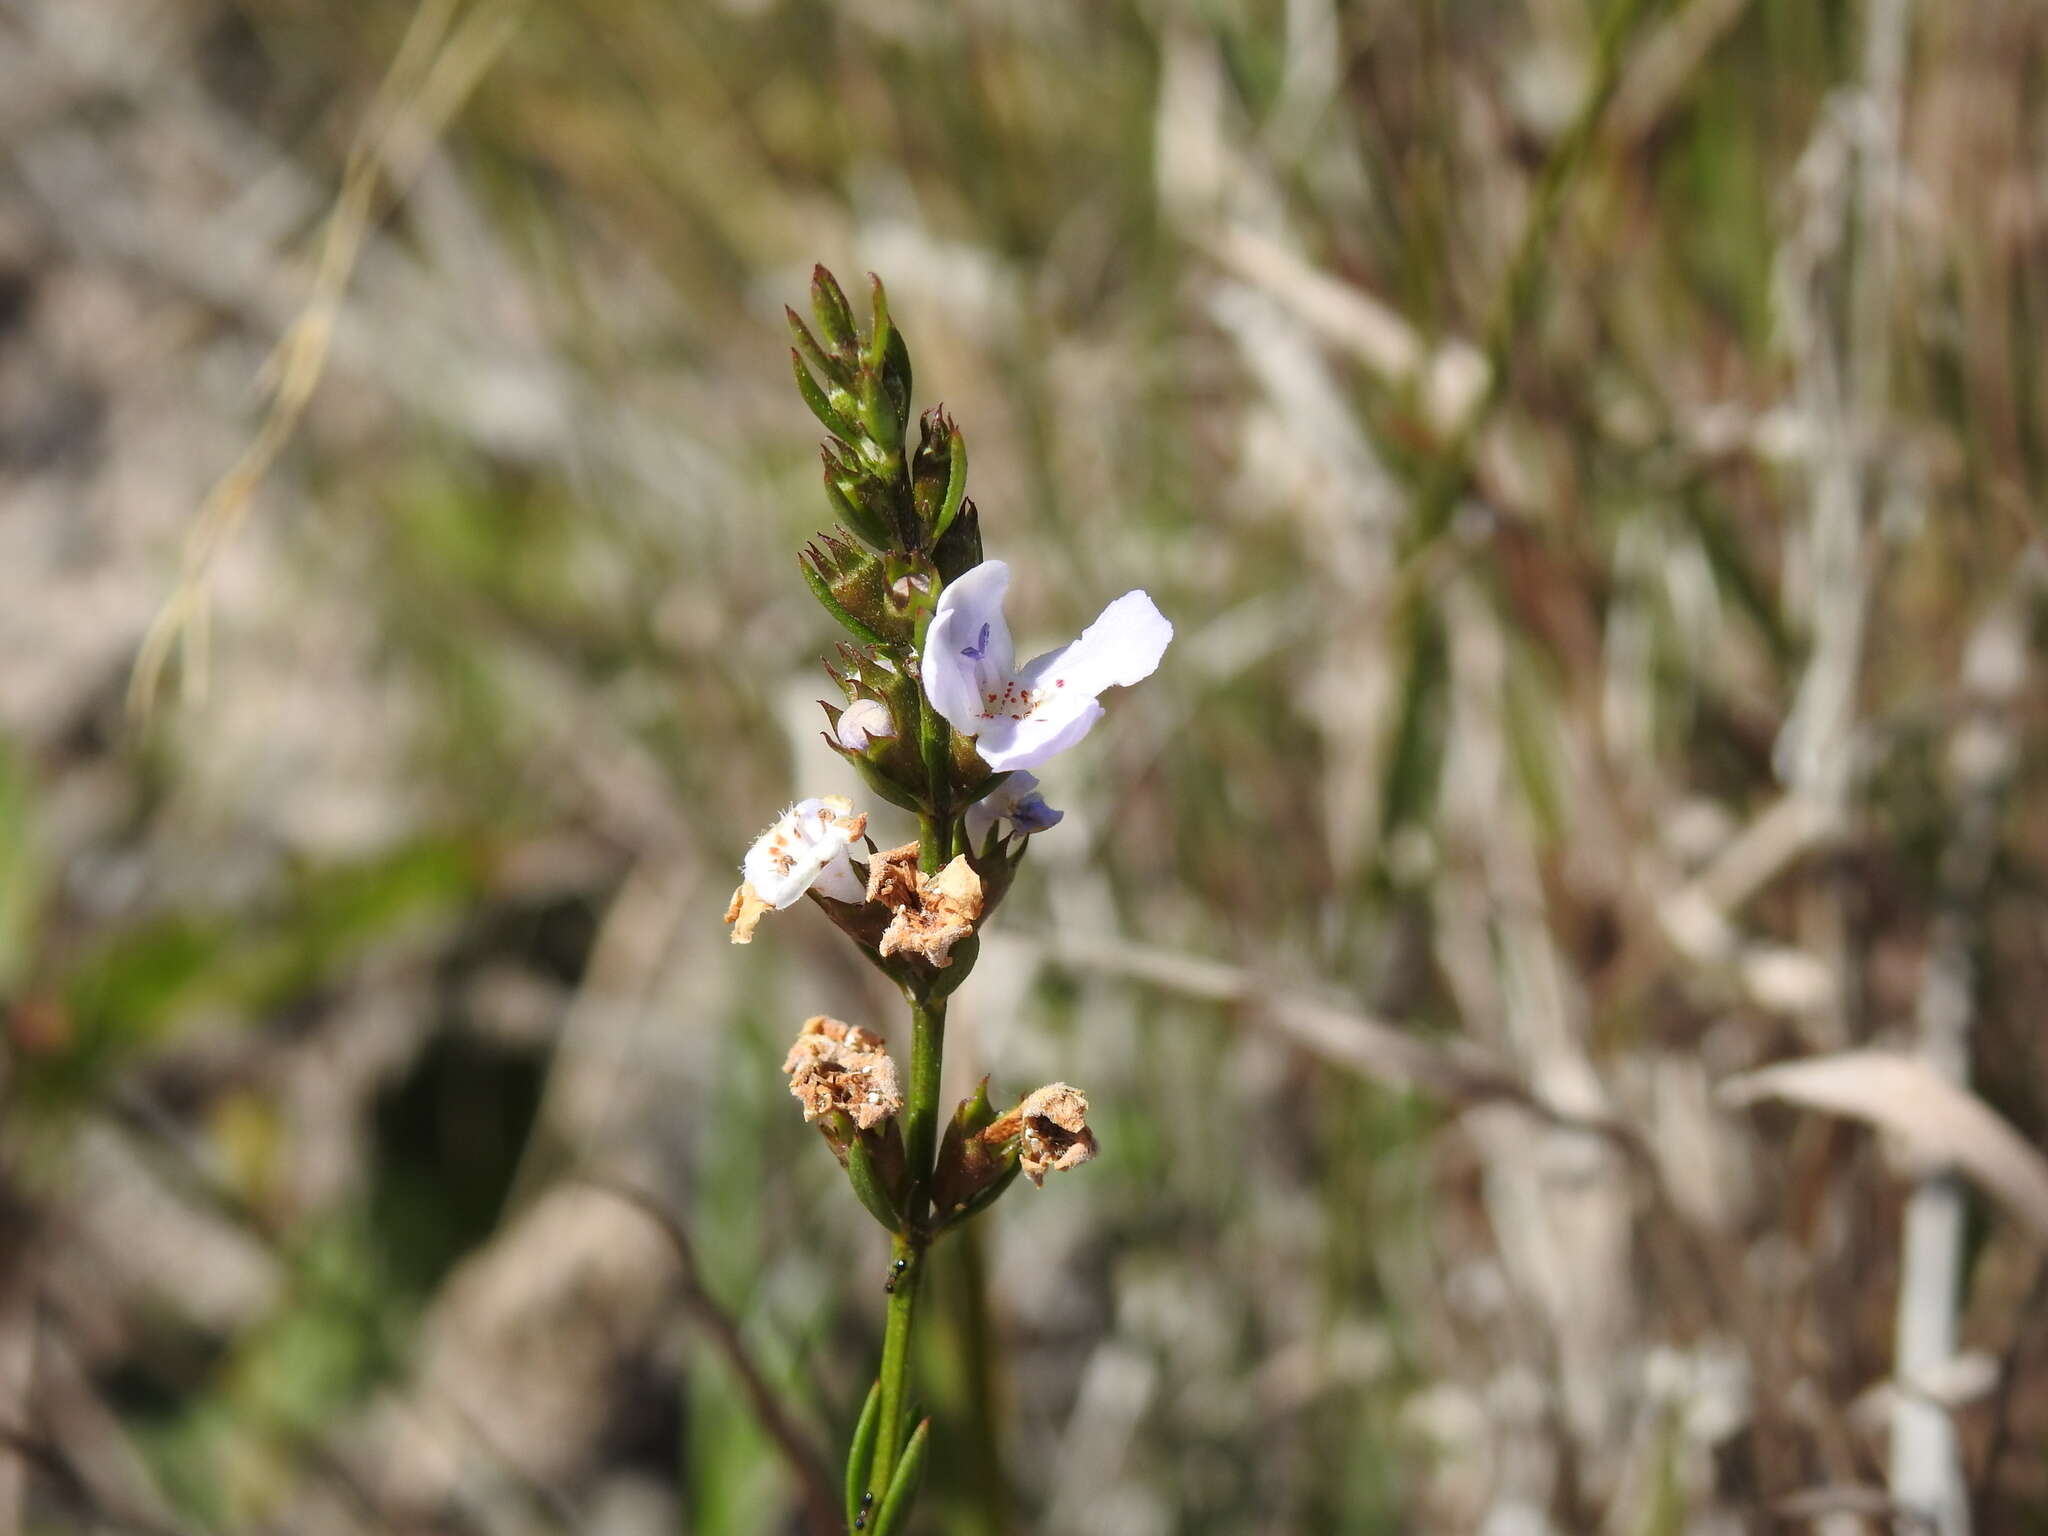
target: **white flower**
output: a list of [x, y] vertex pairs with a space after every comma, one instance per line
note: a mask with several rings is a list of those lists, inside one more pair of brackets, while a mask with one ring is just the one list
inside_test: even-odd
[[1025, 836], [1048, 829], [1063, 819], [1064, 812], [1050, 807], [1038, 792], [1038, 780], [1027, 771], [1014, 771], [990, 794], [969, 808], [964, 819], [970, 847], [978, 849], [984, 845], [988, 833], [998, 820], [1009, 822], [1015, 833]]
[[850, 704], [841, 714], [835, 731], [840, 746], [855, 752], [863, 751], [871, 739], [886, 739], [896, 735], [896, 728], [887, 705], [876, 699], [859, 699]]
[[733, 896], [725, 920], [733, 925], [733, 943], [749, 943], [763, 911], [787, 909], [811, 889], [834, 900], [857, 903], [865, 901], [865, 884], [854, 870], [848, 851], [865, 832], [866, 816], [855, 814], [852, 802], [844, 797], [832, 796], [803, 800], [785, 812], [750, 848], [742, 865], [745, 880]]
[[1135, 683], [1154, 672], [1174, 631], [1144, 591], [1132, 591], [1113, 601], [1077, 640], [1018, 667], [1002, 606], [1010, 575], [1006, 563], [987, 560], [942, 589], [921, 660], [924, 686], [934, 708], [958, 731], [976, 738], [977, 749], [990, 768], [1001, 771], [1033, 767], [1080, 741], [1103, 712], [1096, 697], [1107, 688]]

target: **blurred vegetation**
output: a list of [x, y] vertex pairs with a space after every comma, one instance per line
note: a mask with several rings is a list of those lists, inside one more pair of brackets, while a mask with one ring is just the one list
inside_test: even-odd
[[[1717, 1100], [1723, 1078], [1793, 1056], [1925, 1042], [1930, 970], [1965, 965], [1971, 1078], [2030, 1144], [2048, 1132], [2048, 1064], [2030, 1002], [2048, 987], [2048, 796], [2044, 791], [2041, 315], [2048, 314], [2048, 16], [2022, 2], [1303, 0], [1066, 4], [425, 0], [3, 0], [0, 22], [0, 997], [7, 1017], [0, 1304], [0, 1530], [751, 1533], [798, 1529], [791, 1474], [711, 1316], [819, 1447], [844, 1444], [877, 1347], [885, 1248], [787, 1097], [776, 1063], [806, 1014], [893, 1019], [871, 977], [804, 911], [732, 951], [717, 923], [740, 851], [790, 798], [854, 788], [815, 737], [829, 627], [793, 567], [825, 511], [780, 320], [816, 262], [883, 273], [920, 377], [968, 436], [987, 546], [1016, 569], [1021, 640], [1070, 634], [1115, 593], [1143, 585], [1179, 626], [1175, 650], [1044, 787], [1063, 808], [958, 1004], [949, 1071], [1014, 1092], [1056, 1075], [1087, 1087], [1106, 1155], [1044, 1195], [1013, 1194], [986, 1234], [1015, 1532], [1729, 1531], [1810, 1490], [1884, 1488], [1907, 1169], [1843, 1122]], [[1981, 1531], [2048, 1529], [2039, 1233], [1972, 1198], [1953, 1393]], [[274, 348], [306, 308], [352, 153], [378, 187], [312, 403], [203, 576], [206, 596], [147, 719], [123, 704], [137, 648], [179, 581], [197, 508], [263, 426]], [[983, 1530], [982, 1471], [945, 1439], [967, 1400], [956, 1255], [925, 1375], [941, 1428], [929, 1530]], [[632, 1186], [675, 1217], [688, 1252], [589, 1178]]]

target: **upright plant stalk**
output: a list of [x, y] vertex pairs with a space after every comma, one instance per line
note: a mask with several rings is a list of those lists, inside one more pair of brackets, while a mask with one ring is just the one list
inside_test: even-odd
[[923, 1234], [930, 1217], [929, 1189], [935, 1146], [947, 1003], [942, 1000], [912, 1002], [912, 1058], [903, 1118], [905, 1158], [909, 1174], [910, 1207], [906, 1233], [899, 1233], [892, 1244], [892, 1268], [881, 1371], [881, 1423], [868, 1490], [878, 1501], [885, 1495], [908, 1432], [909, 1380], [911, 1341], [928, 1242]]
[[[806, 1021], [783, 1067], [808, 1120], [818, 1124], [861, 1204], [892, 1236], [880, 1373], [853, 1434], [844, 1481], [847, 1530], [869, 1536], [903, 1536], [934, 1436], [912, 1407], [910, 1366], [927, 1254], [940, 1236], [984, 1211], [1024, 1172], [1035, 1184], [1096, 1154], [1084, 1096], [1063, 1082], [1046, 1085], [998, 1115], [983, 1084], [941, 1125], [940, 1091], [948, 997], [973, 970], [981, 929], [1011, 886], [1031, 836], [1059, 822], [1025, 770], [1080, 740], [1101, 713], [1095, 695], [1150, 674], [1173, 632], [1144, 592], [1126, 593], [1079, 641], [1019, 670], [1002, 608], [1009, 567], [983, 559], [979, 515], [965, 495], [966, 447], [956, 425], [938, 408], [923, 414], [916, 452], [905, 455], [912, 367], [879, 281], [872, 280], [872, 329], [863, 336], [835, 279], [818, 267], [811, 292], [816, 334], [791, 310], [794, 374], [801, 397], [832, 436], [822, 449], [826, 495], [843, 526], [818, 536], [799, 558], [806, 585], [851, 639], [826, 666], [847, 704], [825, 704], [828, 742], [882, 801], [917, 815], [918, 841], [884, 851], [867, 835], [868, 817], [842, 796], [800, 800], [754, 843], [727, 914], [735, 942], [749, 942], [763, 916], [808, 896], [902, 992], [910, 1006], [911, 1048], [906, 1089], [880, 1035], [820, 1014]], [[977, 1382], [991, 1380], [985, 1306], [975, 1298]]]

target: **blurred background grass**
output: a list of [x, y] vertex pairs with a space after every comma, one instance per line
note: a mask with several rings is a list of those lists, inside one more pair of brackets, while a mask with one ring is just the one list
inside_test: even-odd
[[[2035, 1003], [2048, 985], [2048, 810], [2041, 761], [2041, 318], [2048, 303], [2048, 18], [2033, 4], [1697, 0], [961, 4], [609, 0], [0, 0], [0, 991], [7, 1017], [0, 1304], [0, 1519], [8, 1530], [751, 1533], [796, 1529], [792, 1478], [703, 1316], [723, 1314], [804, 1435], [837, 1454], [877, 1353], [886, 1248], [787, 1097], [776, 1063], [809, 1012], [892, 1026], [899, 1010], [816, 915], [796, 911], [733, 951], [717, 921], [745, 842], [792, 797], [853, 787], [815, 738], [829, 629], [792, 559], [823, 518], [811, 424], [789, 386], [781, 317], [817, 262], [884, 275], [920, 381], [963, 425], [989, 548], [1016, 568], [1021, 644], [1060, 639], [1126, 588], [1147, 587], [1179, 627], [1167, 665], [1046, 778], [1068, 819], [1036, 852], [957, 1009], [948, 1072], [1011, 1094], [1056, 1077], [1088, 1089], [1106, 1155], [1083, 1173], [1010, 1196], [986, 1228], [1016, 1532], [1737, 1531], [1803, 1490], [1883, 1487], [1906, 1176], [1862, 1130], [1716, 1102], [1725, 1075], [1820, 1050], [1929, 1041], [1928, 977], [1962, 975], [1962, 1048], [1983, 1095], [2037, 1144], [2048, 1113]], [[1971, 1206], [1951, 1400], [1985, 1531], [2048, 1529], [2037, 1242], [1993, 1206]], [[941, 1270], [925, 1385], [942, 1423], [929, 1531], [982, 1531], [977, 1467], [945, 1442], [965, 1397], [958, 1272]], [[217, 530], [152, 714], [127, 707], [137, 651], [191, 564], [194, 528]], [[207, 497], [269, 420], [290, 428], [246, 503]], [[656, 1222], [584, 1174], [648, 1190], [688, 1237], [694, 1273]], [[302, 418], [271, 407], [322, 363]], [[1876, 1529], [1829, 1496], [1822, 1528]]]

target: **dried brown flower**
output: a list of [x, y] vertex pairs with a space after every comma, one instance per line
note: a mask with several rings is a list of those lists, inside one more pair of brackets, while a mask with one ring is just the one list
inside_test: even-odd
[[821, 1015], [807, 1020], [787, 1056], [782, 1070], [791, 1076], [791, 1092], [803, 1105], [807, 1123], [836, 1111], [846, 1114], [859, 1130], [866, 1130], [902, 1111], [903, 1103], [895, 1065], [886, 1053], [884, 1041], [871, 1031]]
[[732, 926], [731, 941], [736, 944], [750, 943], [762, 916], [773, 908], [761, 898], [750, 883], [743, 883], [734, 891], [723, 921]]
[[884, 957], [903, 951], [920, 955], [936, 968], [949, 967], [952, 947], [972, 934], [983, 911], [983, 884], [965, 856], [958, 856], [935, 876], [926, 876], [918, 870], [918, 844], [912, 843], [877, 855], [869, 864], [868, 900], [886, 905], [896, 913], [881, 938], [877, 952]]
[[983, 1131], [983, 1140], [993, 1143], [1018, 1138], [1022, 1172], [1041, 1188], [1047, 1172], [1073, 1169], [1096, 1157], [1098, 1144], [1086, 1121], [1088, 1106], [1085, 1094], [1065, 1083], [1054, 1083], [1036, 1090]]
[[870, 861], [866, 893], [868, 901], [879, 902], [896, 910], [917, 903], [919, 878], [919, 843], [913, 842], [878, 853]]

